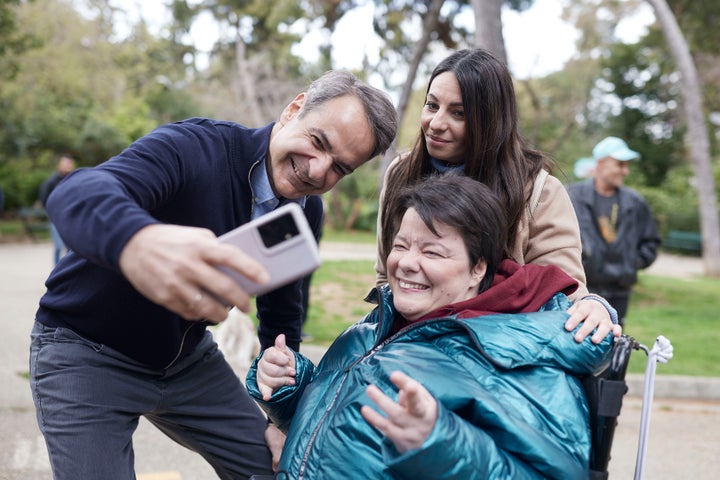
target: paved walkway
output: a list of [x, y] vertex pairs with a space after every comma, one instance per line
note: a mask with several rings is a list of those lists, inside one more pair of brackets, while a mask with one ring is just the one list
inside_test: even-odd
[[[37, 302], [44, 291], [43, 282], [51, 270], [52, 248], [51, 243], [28, 244], [0, 244], [0, 320], [4, 337], [0, 353], [0, 480], [45, 480], [51, 477], [43, 439], [38, 430], [27, 379], [29, 334]], [[656, 395], [652, 408], [646, 470], [646, 478], [709, 480], [715, 479], [720, 468], [720, 400], [714, 387], [716, 380], [664, 376], [660, 373], [656, 386]], [[138, 480], [205, 480], [216, 478], [211, 468], [200, 458], [171, 441], [142, 419], [134, 438]], [[619, 479], [631, 478], [635, 463], [642, 400], [635, 394], [640, 390], [631, 383], [614, 440], [610, 477]], [[374, 250], [371, 246], [337, 245], [328, 242], [320, 246], [323, 259], [348, 258], [351, 251], [354, 258], [374, 259]], [[661, 257], [653, 268], [661, 269], [669, 262], [668, 272], [692, 276], [702, 271], [698, 262], [682, 262], [678, 259]], [[325, 349], [303, 345], [303, 353], [320, 356]], [[676, 399], [678, 391], [692, 398]], [[668, 384], [668, 391], [663, 390], [663, 384]], [[711, 385], [707, 389], [698, 385]]]

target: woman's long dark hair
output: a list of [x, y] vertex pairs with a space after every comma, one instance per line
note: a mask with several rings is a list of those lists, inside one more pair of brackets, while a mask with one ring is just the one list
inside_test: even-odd
[[486, 273], [480, 284], [480, 293], [490, 287], [501, 261], [505, 256], [505, 247], [507, 240], [507, 221], [501, 201], [487, 186], [468, 177], [451, 173], [439, 176], [432, 175], [420, 182], [400, 190], [394, 201], [393, 215], [389, 220], [390, 228], [387, 232], [392, 245], [406, 211], [410, 208], [414, 209], [430, 231], [437, 235], [436, 224], [440, 223], [456, 229], [462, 238], [469, 256], [469, 269], [473, 268], [479, 261], [484, 260], [486, 264]]
[[[487, 51], [481, 49], [459, 50], [441, 61], [431, 74], [427, 90], [438, 75], [445, 72], [452, 72], [456, 77], [460, 87], [465, 117], [468, 146], [464, 174], [488, 186], [501, 200], [508, 214], [507, 251], [512, 249], [519, 223], [531, 193], [532, 182], [543, 167], [550, 170], [552, 165], [550, 159], [526, 145], [519, 131], [517, 105], [512, 78], [506, 66]], [[387, 254], [392, 237], [383, 233], [388, 231], [393, 201], [401, 188], [416, 183], [434, 171], [427, 148], [424, 134], [421, 129], [414, 147], [391, 171], [384, 186], [385, 192], [382, 210], [380, 255], [383, 259]]]

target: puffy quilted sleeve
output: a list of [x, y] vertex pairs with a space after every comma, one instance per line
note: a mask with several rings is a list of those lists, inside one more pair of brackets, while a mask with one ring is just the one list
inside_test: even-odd
[[[383, 442], [383, 456], [388, 467], [400, 478], [411, 480], [419, 478], [431, 478], [439, 480], [461, 479], [468, 480], [506, 479], [511, 478], [516, 480], [545, 478], [545, 477], [515, 456], [500, 447], [496, 441], [481, 428], [472, 424], [439, 404], [438, 419], [435, 428], [422, 447], [399, 454], [390, 441]], [[567, 478], [584, 478], [583, 470], [579, 465], [575, 474], [568, 472]]]

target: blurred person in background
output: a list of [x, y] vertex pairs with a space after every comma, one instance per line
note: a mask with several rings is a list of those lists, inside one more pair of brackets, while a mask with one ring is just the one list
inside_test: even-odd
[[645, 200], [637, 191], [623, 185], [625, 177], [630, 173], [630, 163], [639, 159], [641, 154], [630, 149], [625, 141], [617, 137], [610, 136], [597, 143], [593, 150], [594, 168], [584, 169], [589, 179], [568, 185], [567, 189], [579, 220], [582, 245], [582, 257], [589, 291], [605, 298], [617, 310], [620, 324], [624, 324], [633, 285], [637, 282], [637, 271], [648, 267], [655, 261], [661, 240], [656, 223]]
[[[56, 171], [42, 183], [39, 191], [38, 200], [44, 209], [46, 207], [46, 203], [50, 195], [62, 180], [75, 169], [75, 161], [73, 157], [68, 154], [62, 154], [57, 161]], [[67, 248], [55, 225], [51, 221], [49, 226], [54, 248], [54, 263], [57, 264], [62, 256], [67, 253]]]

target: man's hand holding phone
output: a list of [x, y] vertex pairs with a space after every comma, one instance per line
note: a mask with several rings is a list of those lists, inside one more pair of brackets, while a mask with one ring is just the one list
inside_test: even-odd
[[246, 312], [251, 309], [250, 295], [230, 277], [215, 267], [219, 266], [237, 272], [259, 284], [264, 284], [270, 279], [267, 270], [257, 261], [231, 245], [222, 244], [209, 229], [161, 224], [152, 224], [138, 231], [127, 243], [120, 257], [119, 263], [122, 272], [134, 287], [147, 298], [189, 320], [207, 320], [217, 324], [226, 318], [228, 305], [234, 305]]
[[226, 318], [228, 307], [234, 305], [246, 313], [251, 309], [250, 297], [262, 294], [298, 279], [320, 266], [317, 244], [301, 208], [296, 203], [290, 203], [218, 237], [208, 229], [175, 225], [155, 224], [142, 228], [127, 243], [120, 257], [120, 270], [135, 288], [149, 299], [189, 320], [206, 320], [217, 324]]

